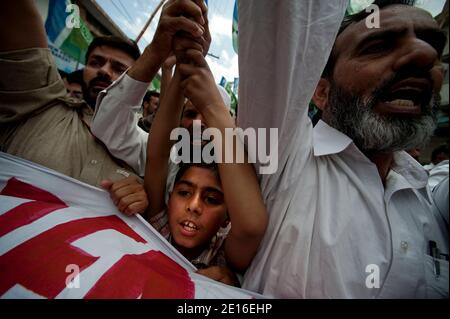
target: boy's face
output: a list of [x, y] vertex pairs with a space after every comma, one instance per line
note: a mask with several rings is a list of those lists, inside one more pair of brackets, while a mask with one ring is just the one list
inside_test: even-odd
[[221, 226], [225, 226], [227, 221], [226, 208], [224, 197], [221, 186], [215, 173], [209, 169], [194, 166], [189, 168], [175, 185], [170, 197], [168, 205], [168, 215], [170, 231], [176, 246], [187, 258], [195, 258], [205, 248]]

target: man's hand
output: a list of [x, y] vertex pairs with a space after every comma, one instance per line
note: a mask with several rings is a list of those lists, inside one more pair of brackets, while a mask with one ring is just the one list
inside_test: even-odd
[[210, 267], [203, 269], [198, 270], [197, 273], [205, 276], [209, 278], [220, 282], [229, 285], [233, 286], [240, 287], [240, 284], [238, 279], [235, 273], [233, 272], [228, 268], [224, 266], [210, 266]]
[[112, 199], [118, 210], [127, 215], [133, 215], [138, 213], [140, 214], [144, 213], [148, 206], [148, 202], [147, 195], [145, 191], [143, 186], [138, 181], [136, 177], [131, 176], [116, 182], [112, 182], [108, 180], [103, 180], [100, 184], [102, 187], [109, 191]]
[[174, 38], [183, 35], [182, 38], [188, 39], [188, 46], [193, 47], [203, 52], [209, 48], [209, 44], [211, 40], [207, 24], [206, 15], [207, 8], [203, 0], [169, 0], [163, 7], [158, 25], [152, 41], [146, 48], [141, 56], [131, 68], [128, 72], [129, 77], [142, 82], [149, 82], [153, 79], [164, 62], [174, 50]]
[[169, 0], [163, 7], [160, 18], [153, 40], [149, 46], [154, 53], [158, 55], [161, 63], [167, 59], [172, 49], [173, 39], [176, 34], [182, 34], [198, 43], [198, 48], [202, 50], [206, 45], [209, 49], [209, 44], [204, 43], [210, 38], [206, 17], [207, 8], [203, 0]]

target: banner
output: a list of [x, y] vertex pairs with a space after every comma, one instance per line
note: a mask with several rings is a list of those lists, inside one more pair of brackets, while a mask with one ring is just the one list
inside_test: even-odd
[[80, 16], [79, 7], [71, 3], [70, 0], [40, 0], [40, 6], [45, 8], [46, 3], [48, 5], [47, 10], [47, 14], [45, 17], [45, 27], [49, 43], [60, 49], [66, 54], [71, 57], [76, 61], [85, 64], [85, 55], [88, 47], [93, 38], [93, 36]]
[[225, 285], [195, 273], [195, 267], [191, 264], [140, 216], [128, 217], [118, 211], [113, 204], [107, 192], [28, 161], [0, 152], [0, 298], [7, 298], [203, 298], [258, 298], [263, 296], [244, 290]]

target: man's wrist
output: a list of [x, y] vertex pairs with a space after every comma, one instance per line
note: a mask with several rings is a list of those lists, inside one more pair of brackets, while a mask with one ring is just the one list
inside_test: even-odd
[[142, 55], [136, 62], [132, 68], [127, 72], [128, 76], [129, 76], [135, 80], [143, 82], [151, 82], [155, 76], [165, 59], [150, 45], [146, 47]]

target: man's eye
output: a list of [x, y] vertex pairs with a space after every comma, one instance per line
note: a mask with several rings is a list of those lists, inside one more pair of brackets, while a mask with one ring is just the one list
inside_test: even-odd
[[98, 66], [101, 64], [97, 61], [93, 60], [91, 60], [88, 65], [94, 67]]
[[374, 54], [383, 52], [388, 50], [389, 48], [388, 44], [379, 42], [381, 43], [372, 44], [364, 48], [361, 53], [364, 54]]
[[125, 72], [127, 68], [126, 66], [120, 65], [115, 64], [113, 67], [114, 67], [114, 72], [118, 74], [121, 74]]

